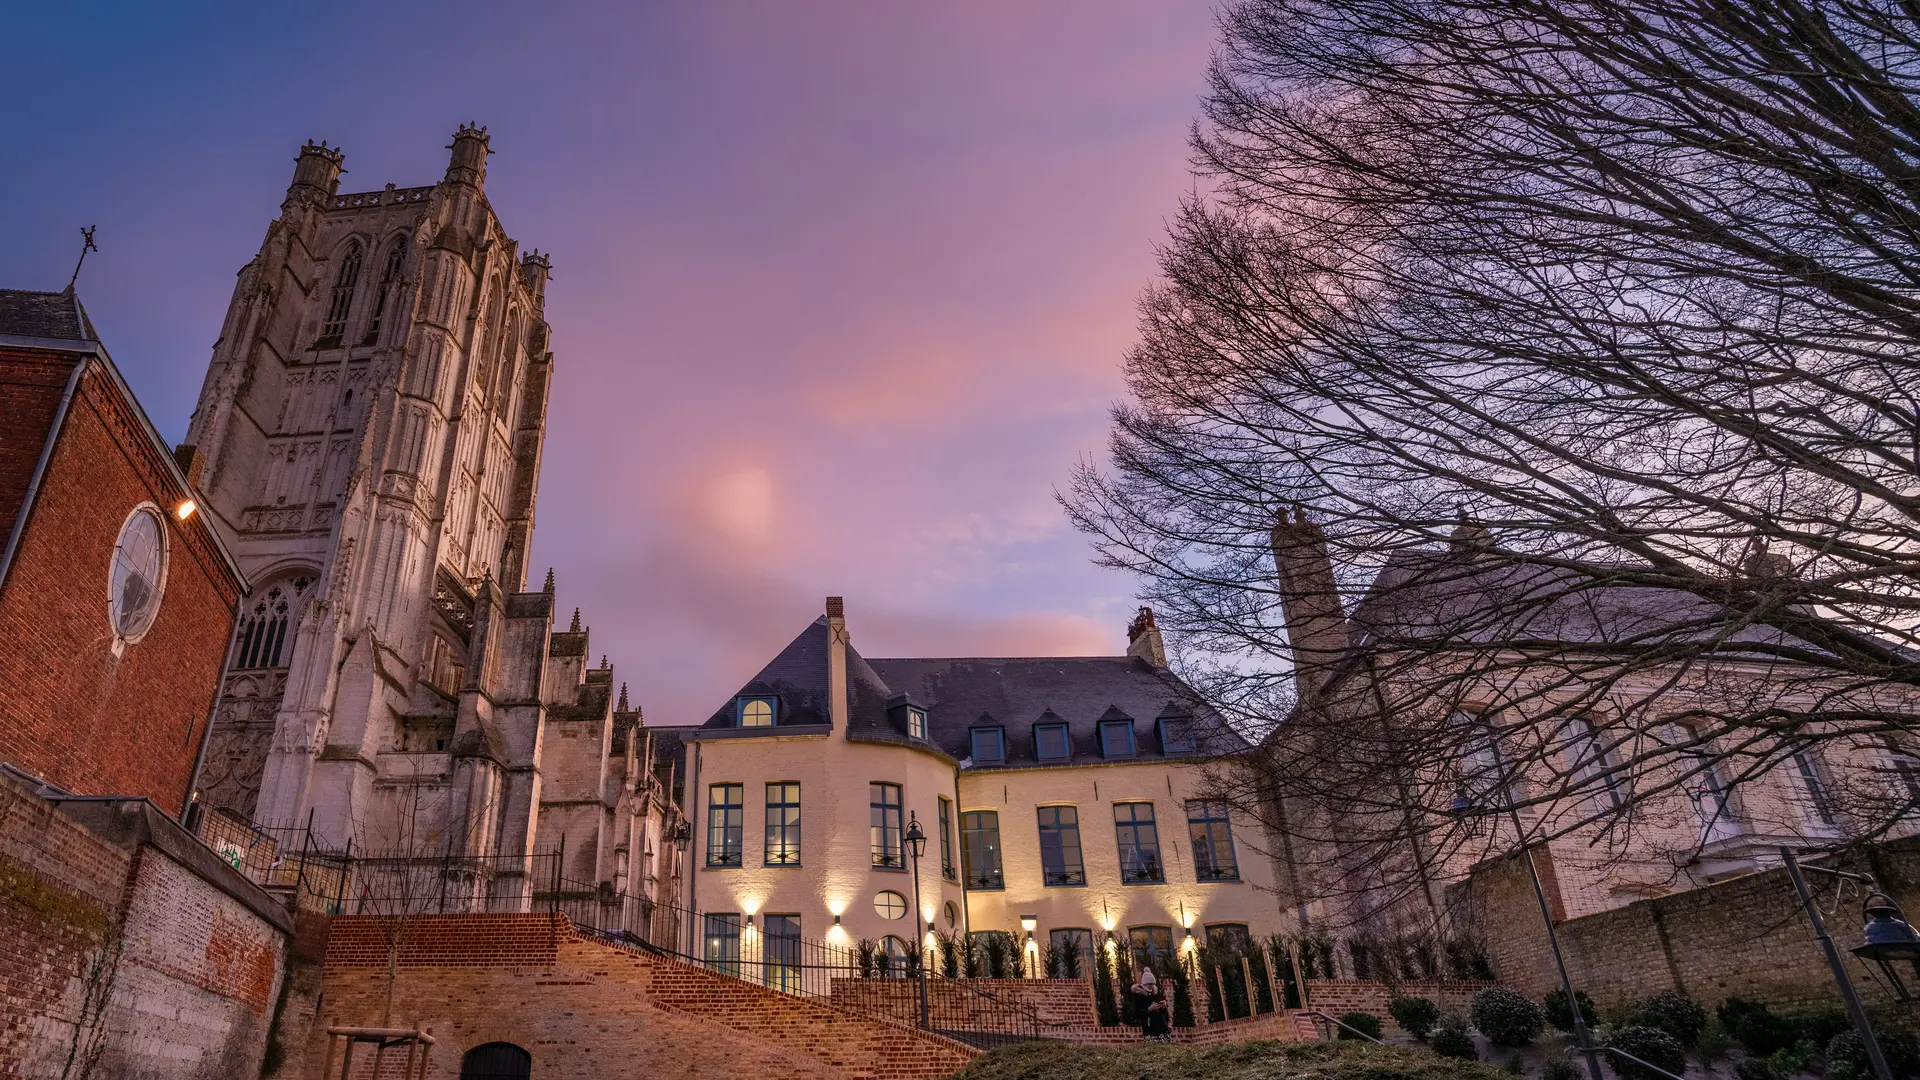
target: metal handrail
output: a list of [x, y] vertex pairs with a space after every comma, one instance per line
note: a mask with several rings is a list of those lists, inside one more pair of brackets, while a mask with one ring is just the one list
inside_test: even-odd
[[1305, 1015], [1326, 1021], [1376, 1044], [1386, 1045], [1383, 1040], [1351, 1026], [1338, 1019], [1326, 1013], [1313, 1010], [1303, 1010]]
[[1684, 1078], [1617, 1048], [1609, 1046], [1596, 1047], [1601, 1051], [1615, 1054], [1645, 1068], [1649, 1069], [1671, 1080], [1684, 1080]]

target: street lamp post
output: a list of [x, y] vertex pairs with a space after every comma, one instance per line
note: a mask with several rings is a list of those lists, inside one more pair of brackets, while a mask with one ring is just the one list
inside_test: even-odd
[[[691, 839], [691, 830], [688, 823], [684, 819], [675, 825], [670, 835], [676, 854], [676, 873], [685, 876], [691, 882], [692, 873], [686, 859], [686, 855]], [[675, 948], [679, 947], [678, 925], [682, 918], [681, 907], [676, 896], [674, 920], [676, 927], [675, 938]], [[688, 917], [687, 955], [692, 955], [693, 920]]]
[[[1827, 960], [1852, 1022], [1861, 1041], [1877, 1080], [1892, 1080], [1892, 1074], [1843, 962], [1803, 876], [1802, 867], [1791, 848], [1783, 846], [1779, 849], [1788, 873]], [[1878, 894], [1868, 897], [1868, 915], [1877, 914], [1872, 901], [1879, 895], [1891, 906], [1891, 899]], [[1874, 937], [1869, 934], [1868, 943], [1855, 953], [1866, 951], [1866, 956], [1873, 956]], [[1819, 867], [1811, 867], [1843, 878], [1855, 876]], [[1907, 936], [1912, 937], [1912, 929], [1907, 927]], [[1878, 929], [1870, 922], [1869, 929]], [[1897, 906], [1892, 913], [1897, 917]]]
[[926, 845], [926, 836], [917, 821], [917, 814], [911, 814], [904, 838], [905, 845], [911, 858], [914, 890], [914, 909], [915, 931], [914, 948], [918, 961], [916, 968], [920, 1028], [930, 1028], [928, 994], [926, 980], [925, 929], [923, 917], [918, 866]]

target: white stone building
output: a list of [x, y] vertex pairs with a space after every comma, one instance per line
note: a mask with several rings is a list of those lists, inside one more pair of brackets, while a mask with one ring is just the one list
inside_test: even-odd
[[182, 453], [206, 502], [205, 510], [256, 587], [244, 603], [198, 785], [203, 807], [282, 831], [311, 825], [314, 841], [337, 850], [489, 859], [495, 899], [527, 898], [529, 855], [566, 846], [566, 877], [621, 891], [661, 876], [674, 847], [657, 836], [677, 812], [649, 765], [637, 711], [616, 703], [610, 667], [590, 668], [584, 630], [555, 632], [553, 584], [528, 592], [526, 556], [534, 519], [552, 361], [543, 306], [550, 262], [509, 238], [483, 192], [489, 141], [485, 128], [460, 127], [443, 180], [428, 186], [339, 194], [343, 154], [322, 144], [303, 147], [281, 212], [239, 277]]

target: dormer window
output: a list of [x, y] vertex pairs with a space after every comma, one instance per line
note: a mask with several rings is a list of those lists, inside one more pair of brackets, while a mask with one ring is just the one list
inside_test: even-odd
[[738, 726], [747, 728], [775, 726], [777, 719], [777, 699], [769, 697], [743, 697], [738, 700]]
[[1161, 752], [1165, 755], [1171, 756], [1193, 754], [1196, 748], [1191, 719], [1182, 718], [1164, 718], [1158, 721]]
[[1004, 729], [997, 726], [992, 727], [976, 727], [971, 729], [971, 757], [977, 764], [999, 764], [1005, 761]]
[[1102, 755], [1109, 758], [1133, 757], [1135, 753], [1133, 724], [1131, 720], [1103, 720], [1099, 726], [1099, 731]]
[[1066, 761], [1070, 756], [1070, 742], [1068, 725], [1064, 723], [1039, 723], [1034, 725], [1033, 732], [1035, 759], [1045, 762], [1050, 761]]
[[907, 732], [910, 737], [923, 740], [927, 738], [928, 729], [927, 724], [927, 715], [926, 710], [910, 706], [907, 710]]

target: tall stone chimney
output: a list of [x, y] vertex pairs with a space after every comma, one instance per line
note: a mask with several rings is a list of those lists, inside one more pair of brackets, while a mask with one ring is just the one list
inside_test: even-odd
[[844, 599], [838, 596], [829, 596], [825, 601], [828, 626], [828, 651], [830, 716], [832, 727], [845, 734], [849, 717], [847, 648], [849, 640], [844, 613]]
[[1319, 696], [1332, 667], [1351, 642], [1347, 622], [1331, 564], [1325, 532], [1318, 524], [1308, 520], [1303, 509], [1296, 508], [1291, 522], [1283, 511], [1272, 530], [1271, 537], [1290, 648], [1293, 654], [1297, 692], [1303, 706]]
[[1141, 659], [1157, 667], [1166, 668], [1167, 660], [1162, 637], [1155, 623], [1152, 611], [1149, 607], [1142, 606], [1127, 628], [1128, 641], [1127, 656]]

